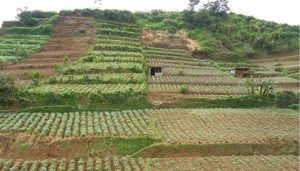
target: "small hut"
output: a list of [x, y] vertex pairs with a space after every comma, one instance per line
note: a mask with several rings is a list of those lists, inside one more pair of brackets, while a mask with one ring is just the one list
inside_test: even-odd
[[154, 66], [156, 67], [151, 67], [149, 68], [149, 72], [151, 76], [158, 76], [162, 75], [162, 67], [160, 67]]
[[245, 67], [237, 67], [233, 69], [232, 69], [230, 73], [234, 74], [238, 77], [242, 78], [246, 77], [249, 72], [249, 68]]

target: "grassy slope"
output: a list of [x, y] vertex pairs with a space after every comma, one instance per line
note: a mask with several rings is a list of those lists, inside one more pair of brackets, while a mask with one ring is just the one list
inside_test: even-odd
[[190, 37], [198, 42], [198, 48], [203, 54], [207, 54], [223, 60], [236, 61], [261, 54], [285, 52], [299, 47], [298, 26], [292, 26], [285, 24], [278, 24], [274, 22], [260, 20], [253, 17], [231, 13], [224, 16], [213, 16], [203, 9], [202, 11], [194, 13], [188, 16], [181, 12], [171, 12], [153, 11], [149, 13], [139, 12], [141, 13], [135, 13], [136, 23], [145, 28], [154, 29], [166, 29], [172, 32], [175, 32], [179, 30], [186, 30], [189, 34]]

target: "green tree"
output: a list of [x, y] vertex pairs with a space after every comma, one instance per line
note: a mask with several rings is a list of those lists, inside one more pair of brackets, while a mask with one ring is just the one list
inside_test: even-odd
[[209, 1], [208, 3], [204, 4], [204, 8], [205, 8], [213, 15], [218, 15], [222, 16], [227, 13], [230, 9], [228, 5], [228, 0], [216, 0], [214, 1]]
[[200, 0], [189, 0], [189, 5], [188, 9], [191, 11], [194, 11], [195, 7], [200, 3]]

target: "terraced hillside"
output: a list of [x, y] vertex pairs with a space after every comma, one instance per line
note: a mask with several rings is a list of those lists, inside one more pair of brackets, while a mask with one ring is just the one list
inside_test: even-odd
[[[53, 65], [63, 63], [64, 56], [68, 56], [71, 61], [78, 60], [80, 56], [84, 55], [86, 53], [86, 49], [94, 42], [95, 33], [95, 29], [93, 27], [93, 18], [83, 17], [61, 17], [54, 29], [52, 37], [48, 40], [49, 36], [31, 35], [4, 35], [3, 38], [13, 38], [18, 42], [23, 40], [24, 43], [28, 42], [31, 43], [38, 43], [38, 45], [28, 45], [29, 47], [33, 47], [33, 49], [40, 49], [37, 53], [33, 53], [30, 55], [25, 59], [18, 63], [4, 67], [1, 72], [2, 74], [9, 73], [17, 77], [20, 83], [27, 83], [31, 81], [31, 75], [32, 71], [39, 71], [42, 77], [48, 77], [56, 73], [55, 72]], [[44, 44], [43, 48], [41, 43]], [[27, 44], [26, 47], [27, 50]]]
[[[143, 49], [140, 39], [140, 29], [135, 27], [135, 25], [97, 21], [95, 24], [97, 32], [97, 40], [90, 48], [87, 55], [83, 56], [76, 62], [60, 66], [58, 69], [58, 75], [50, 78], [45, 81], [44, 84], [29, 90], [29, 93], [35, 98], [44, 97], [45, 94], [54, 93], [55, 96], [63, 97], [68, 96], [74, 97], [81, 103], [82, 98], [88, 98], [85, 105], [99, 105], [108, 102], [127, 103], [132, 103], [146, 98], [147, 92], [146, 78], [145, 71]], [[59, 100], [58, 104], [64, 103]]]
[[[268, 80], [270, 76], [280, 88], [298, 86], [298, 81], [288, 77], [283, 73], [251, 63], [225, 63], [193, 58], [187, 51], [179, 49], [168, 49], [145, 46], [141, 39], [141, 28], [131, 21], [124, 23], [109, 20], [122, 20], [123, 13], [118, 13], [108, 20], [102, 20], [111, 15], [110, 11], [100, 11], [97, 16], [84, 17], [77, 11], [61, 11], [60, 19], [51, 36], [17, 35], [17, 39], [26, 44], [31, 37], [40, 50], [19, 61], [4, 68], [3, 73], [10, 72], [18, 77], [19, 82], [29, 83], [31, 71], [38, 70], [44, 78], [35, 80], [30, 85], [12, 89], [19, 97], [14, 97], [11, 104], [23, 107], [19, 112], [9, 108], [5, 111], [0, 109], [0, 170], [20, 170], [24, 171], [47, 170], [62, 171], [103, 170], [107, 171], [154, 170], [263, 170], [299, 170], [299, 113], [290, 109], [280, 109], [270, 105], [265, 108], [252, 107], [257, 104], [274, 103], [266, 96], [249, 96], [245, 79], [233, 77], [229, 71], [238, 65], [249, 67], [256, 79]], [[192, 103], [212, 102], [220, 102], [225, 107], [209, 108], [195, 108]], [[16, 35], [5, 35], [1, 40], [6, 46], [8, 39], [14, 39]], [[11, 90], [8, 84], [3, 84], [3, 90]], [[247, 109], [241, 109], [240, 102], [246, 104]], [[85, 16], [92, 11], [84, 10]], [[164, 103], [157, 107], [155, 102]], [[5, 82], [6, 76], [1, 81]]]
[[176, 49], [165, 49], [159, 48], [147, 47], [145, 51], [147, 59], [147, 65], [150, 67], [162, 67], [162, 71], [161, 75], [157, 76], [150, 76], [148, 77], [150, 97], [155, 100], [165, 96], [166, 97], [174, 97], [178, 96], [183, 97], [203, 97], [230, 96], [241, 95], [245, 94], [247, 90], [244, 82], [229, 75], [230, 74], [219, 70], [213, 66], [211, 62], [206, 60], [200, 60], [194, 58], [184, 50]]

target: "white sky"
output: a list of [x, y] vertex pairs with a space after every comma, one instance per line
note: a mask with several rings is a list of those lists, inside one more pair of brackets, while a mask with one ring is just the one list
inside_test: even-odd
[[[287, 23], [293, 25], [300, 25], [300, 15], [299, 11], [300, 5], [300, 0], [229, 0], [229, 6], [232, 12], [256, 17], [262, 19], [273, 21], [280, 23]], [[29, 11], [30, 10], [59, 11], [64, 9], [89, 8], [94, 8], [94, 0], [2, 0], [0, 8], [0, 24], [2, 24], [2, 21], [9, 20], [14, 20], [16, 15], [16, 9], [19, 7], [28, 7]], [[153, 9], [160, 9], [170, 11], [180, 11], [186, 8], [188, 4], [188, 0], [102, 0], [102, 4], [101, 9], [123, 9], [133, 11], [149, 11]], [[207, 0], [203, 0], [200, 2], [204, 2]]]

